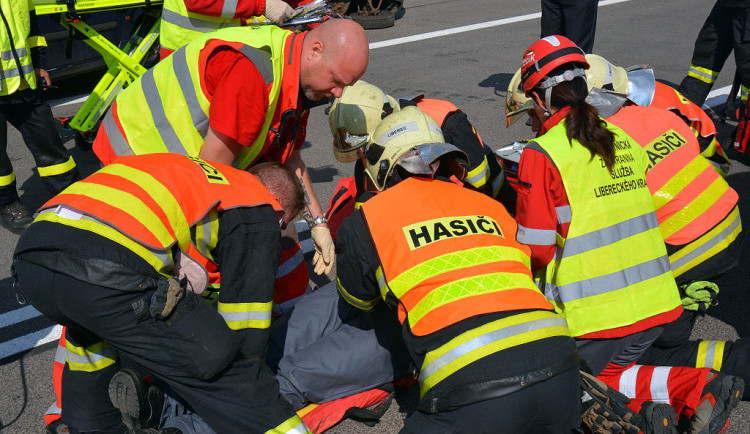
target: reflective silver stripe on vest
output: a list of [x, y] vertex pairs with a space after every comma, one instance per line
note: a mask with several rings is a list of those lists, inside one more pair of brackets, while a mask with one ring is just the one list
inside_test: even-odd
[[221, 14], [222, 18], [226, 18], [230, 19], [234, 18], [237, 8], [238, 0], [224, 0]]
[[270, 309], [266, 311], [255, 311], [235, 312], [231, 312], [223, 311], [219, 310], [218, 313], [224, 318], [225, 322], [238, 322], [252, 320], [257, 320], [261, 321], [266, 320], [270, 320], [272, 316], [272, 312]]
[[570, 205], [560, 206], [555, 208], [557, 216], [558, 222], [561, 224], [570, 223], [572, 215]]
[[141, 78], [141, 86], [155, 126], [161, 138], [169, 152], [184, 155], [188, 155], [187, 151], [182, 144], [177, 135], [172, 125], [166, 116], [162, 102], [154, 79], [153, 70], [149, 69]]
[[58, 344], [55, 354], [54, 361], [54, 363], [58, 363], [65, 364], [66, 362], [66, 355], [67, 351], [65, 346]]
[[[549, 282], [546, 283], [552, 293], [557, 292], [562, 302], [567, 303], [576, 300], [618, 290], [661, 275], [670, 270], [668, 257], [666, 255], [652, 260], [605, 275], [567, 284], [561, 286], [557, 286]], [[549, 290], [545, 287], [545, 293]]]
[[647, 231], [658, 227], [658, 222], [653, 211], [648, 213], [629, 219], [611, 226], [607, 227], [575, 237], [566, 239], [563, 249], [563, 257], [568, 257], [595, 249]]
[[133, 151], [126, 140], [114, 119], [113, 112], [110, 110], [105, 116], [102, 122], [102, 127], [104, 130], [111, 146], [114, 152], [117, 156], [134, 155]]
[[207, 252], [210, 242], [211, 244], [211, 212], [202, 219], [200, 223], [202, 228], [202, 232], [203, 236], [198, 246], [196, 246], [201, 253], [207, 258], [210, 258]]
[[220, 23], [204, 20], [192, 17], [183, 16], [178, 13], [167, 9], [163, 9], [161, 17], [163, 21], [188, 30], [198, 31], [204, 33], [219, 29], [221, 25]]
[[276, 275], [276, 279], [283, 277], [291, 272], [304, 261], [304, 257], [302, 251], [298, 250], [294, 255], [279, 265]]
[[715, 236], [697, 248], [681, 258], [675, 261], [671, 266], [672, 270], [676, 270], [693, 260], [705, 252], [709, 250], [727, 238], [740, 224], [740, 216], [738, 213], [733, 221], [723, 230]]
[[524, 244], [541, 245], [556, 245], [556, 230], [531, 229], [518, 224], [517, 241]]
[[193, 124], [196, 128], [201, 136], [205, 137], [208, 131], [209, 125], [209, 121], [208, 117], [203, 110], [197, 96], [193, 80], [187, 63], [185, 50], [184, 47], [172, 53], [173, 68], [179, 85], [185, 98], [187, 105]]
[[420, 374], [420, 382], [424, 381], [432, 375], [456, 359], [486, 346], [491, 345], [497, 341], [516, 335], [546, 328], [557, 327], [568, 327], [565, 318], [543, 318], [537, 320], [531, 321], [502, 328], [476, 337], [452, 349], [434, 360], [429, 364], [423, 367]]
[[269, 52], [245, 45], [238, 50], [242, 53], [254, 64], [263, 78], [267, 86], [272, 83], [274, 78], [272, 65]]
[[[0, 71], [2, 78], [11, 78], [20, 76], [19, 69], [14, 65], [12, 68], [5, 70]], [[21, 65], [21, 72], [25, 75], [33, 72], [33, 65], [30, 64], [26, 65]]]
[[[14, 59], [13, 52], [14, 54], [13, 50], [6, 50], [8, 51], [4, 51], [0, 52], [0, 57], [3, 61], [7, 61], [12, 60]], [[25, 47], [23, 47], [15, 50], [16, 53], [18, 58], [20, 59], [27, 56], [27, 51]]]
[[[67, 208], [64, 204], [56, 207], [43, 210], [37, 214], [40, 215], [47, 213], [54, 213], [60, 217], [77, 220], [88, 220], [114, 229], [121, 233], [123, 233], [118, 229], [98, 219], [85, 214], [79, 213], [71, 208]], [[172, 259], [166, 251], [162, 251], [151, 249], [140, 243], [139, 243], [162, 264], [166, 270], [174, 269], [174, 263]], [[57, 212], [59, 208], [63, 208], [62, 212]]]
[[51, 415], [60, 415], [61, 413], [61, 409], [57, 406], [57, 402], [55, 401], [54, 403], [50, 405], [47, 410], [44, 414], [44, 416]]

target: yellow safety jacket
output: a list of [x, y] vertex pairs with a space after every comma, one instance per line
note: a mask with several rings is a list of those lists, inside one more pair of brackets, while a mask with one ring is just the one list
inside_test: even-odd
[[591, 153], [576, 141], [568, 142], [564, 119], [535, 141], [549, 156], [559, 170], [570, 205], [570, 224], [567, 238], [558, 233], [555, 257], [546, 268], [544, 287], [545, 295], [565, 312], [572, 336], [576, 336], [628, 326], [640, 321], [675, 309], [680, 305], [680, 298], [672, 273], [646, 181], [646, 157], [642, 148], [620, 128], [610, 124], [606, 127], [615, 134], [616, 162], [611, 175], [600, 158], [591, 158]]
[[46, 41], [43, 36], [31, 35], [30, 15], [34, 10], [33, 0], [0, 0], [0, 13], [2, 13], [3, 21], [0, 25], [0, 64], [2, 68], [0, 72], [0, 96], [9, 95], [19, 90], [27, 88], [35, 89], [37, 84], [30, 50], [35, 47], [46, 46]]
[[[225, 1], [223, 5], [222, 15], [219, 17], [200, 14], [188, 11], [184, 0], [165, 0], [163, 4], [160, 29], [160, 43], [162, 48], [174, 51], [190, 42], [205, 33], [228, 27], [237, 27], [243, 24], [244, 18], [235, 18], [237, 2]], [[261, 16], [259, 22], [264, 21]], [[262, 15], [260, 10], [257, 15]]]
[[[210, 40], [221, 41], [218, 45], [211, 45], [214, 49], [222, 45], [230, 46], [240, 51], [252, 61], [265, 81], [268, 103], [264, 124], [260, 134], [251, 145], [242, 149], [236, 159], [237, 167], [244, 169], [257, 159], [263, 149], [267, 146], [266, 141], [277, 110], [285, 65], [284, 49], [286, 40], [293, 32], [272, 26], [221, 29], [209, 35], [203, 35], [180, 49], [148, 71], [117, 97], [115, 110], [111, 110], [104, 118], [102, 125], [114, 153], [119, 156], [126, 155], [167, 152], [198, 157], [209, 127], [209, 113], [210, 101], [200, 85], [208, 55], [202, 55], [203, 49]], [[124, 136], [120, 133], [119, 124], [124, 132]]]

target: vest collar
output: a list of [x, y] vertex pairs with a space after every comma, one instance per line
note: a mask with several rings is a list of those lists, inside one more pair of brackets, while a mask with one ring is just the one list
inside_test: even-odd
[[559, 123], [559, 122], [563, 120], [570, 110], [569, 106], [561, 109], [555, 113], [550, 116], [543, 124], [541, 129], [538, 135], [540, 136], [544, 134]]
[[301, 105], [300, 84], [300, 67], [303, 41], [308, 32], [303, 32], [297, 33], [295, 32], [287, 37], [284, 48], [284, 57], [285, 61], [283, 70], [279, 105], [285, 109], [290, 108], [295, 108]]

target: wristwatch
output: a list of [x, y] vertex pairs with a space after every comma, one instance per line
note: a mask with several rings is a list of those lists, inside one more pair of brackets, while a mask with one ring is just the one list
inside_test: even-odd
[[328, 222], [328, 220], [324, 217], [321, 216], [314, 219], [309, 225], [310, 228], [320, 225], [329, 223]]

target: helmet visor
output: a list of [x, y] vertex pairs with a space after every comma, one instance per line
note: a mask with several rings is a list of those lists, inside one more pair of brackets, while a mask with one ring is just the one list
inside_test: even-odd
[[337, 151], [342, 153], [351, 152], [364, 146], [368, 141], [370, 137], [370, 134], [359, 135], [351, 134], [344, 128], [338, 128], [334, 134], [333, 143], [334, 147]]
[[505, 114], [506, 118], [505, 127], [507, 128], [509, 127], [521, 118], [529, 111], [533, 109], [533, 101], [529, 100], [523, 103], [524, 104], [519, 104], [516, 99], [510, 98], [506, 101], [505, 110]]

